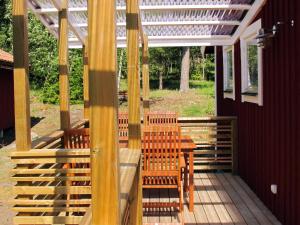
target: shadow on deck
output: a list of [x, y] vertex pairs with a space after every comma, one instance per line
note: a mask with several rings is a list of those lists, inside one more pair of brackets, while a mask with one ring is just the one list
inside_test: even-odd
[[[165, 224], [180, 224], [183, 220], [185, 225], [208, 224], [280, 224], [278, 221], [250, 189], [240, 177], [232, 175], [228, 173], [201, 173], [195, 175], [194, 183], [195, 181], [195, 207], [194, 212], [189, 212], [187, 204], [185, 204], [183, 215], [175, 211], [171, 211], [168, 209], [163, 209], [156, 211], [144, 212], [143, 221], [144, 225]], [[145, 190], [143, 198], [143, 202], [152, 201], [168, 202], [171, 201], [178, 201], [176, 194], [171, 190]]]

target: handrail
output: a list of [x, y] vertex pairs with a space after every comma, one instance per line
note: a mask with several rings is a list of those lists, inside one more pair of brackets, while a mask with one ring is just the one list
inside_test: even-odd
[[[45, 136], [43, 136], [37, 139], [32, 142], [32, 148], [37, 149], [46, 148], [44, 147], [52, 148], [55, 146], [47, 146], [53, 143], [63, 137], [64, 133], [64, 131], [60, 129], [57, 130], [53, 131], [47, 135]], [[80, 120], [71, 124], [71, 128], [74, 129], [76, 129], [84, 126], [88, 121], [88, 120], [83, 119], [85, 120]]]

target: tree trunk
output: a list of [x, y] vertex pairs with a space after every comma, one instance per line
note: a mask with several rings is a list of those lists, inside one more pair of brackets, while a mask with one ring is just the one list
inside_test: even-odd
[[123, 57], [124, 51], [125, 50], [121, 49], [120, 56], [119, 66], [118, 77], [118, 91], [120, 88], [120, 83], [121, 79], [122, 71]]
[[203, 55], [202, 64], [202, 70], [203, 76], [203, 80], [206, 80], [205, 67], [205, 58]]
[[159, 71], [159, 90], [162, 90], [163, 88], [163, 72], [161, 71]]
[[180, 91], [185, 91], [189, 90], [189, 79], [190, 61], [190, 48], [188, 47], [184, 47], [183, 50], [183, 54], [181, 68], [181, 74], [180, 87]]

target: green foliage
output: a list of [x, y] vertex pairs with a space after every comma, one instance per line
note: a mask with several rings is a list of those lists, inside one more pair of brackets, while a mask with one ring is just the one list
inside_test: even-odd
[[[56, 38], [51, 34], [47, 30], [33, 14], [29, 13], [28, 25], [29, 37], [30, 74], [30, 84], [32, 89], [39, 93], [40, 98], [43, 102], [56, 104], [59, 102], [58, 47]], [[150, 56], [150, 78], [151, 86], [156, 88], [158, 87], [159, 73], [163, 74], [164, 87], [171, 89], [178, 89], [180, 80], [181, 66], [182, 48], [175, 47], [171, 48], [150, 48], [149, 52]], [[70, 95], [71, 103], [78, 103], [82, 102], [83, 95], [82, 76], [82, 54], [81, 50], [70, 50], [69, 54], [70, 88]], [[214, 80], [214, 69], [213, 56], [207, 56], [205, 60], [202, 59], [200, 47], [191, 47], [191, 63], [190, 78], [194, 80]], [[12, 53], [12, 27], [11, 0], [0, 0], [0, 48]], [[122, 61], [120, 68], [121, 70], [121, 79], [127, 79], [127, 56], [126, 49], [118, 49], [117, 54], [118, 65]], [[121, 82], [120, 89], [127, 90], [127, 84]], [[205, 77], [202, 72], [203, 64], [205, 68]], [[121, 61], [121, 54], [123, 56]], [[201, 89], [205, 90], [205, 87]]]
[[[36, 17], [32, 13], [28, 13], [28, 20], [29, 56], [30, 70], [29, 68], [30, 76], [30, 84], [32, 89], [37, 90], [41, 99], [45, 103], [57, 104], [59, 101], [59, 87], [58, 80], [59, 82], [58, 63], [58, 46], [56, 38], [51, 34], [48, 31]], [[77, 103], [82, 102], [83, 97], [82, 76], [83, 65], [82, 58], [82, 50], [70, 50], [69, 56], [70, 86], [70, 97], [71, 103]], [[0, 28], [0, 48], [12, 53], [12, 25], [11, 4], [11, 0], [0, 0], [0, 7], [1, 13]]]
[[0, 44], [0, 48], [1, 48], [8, 52], [12, 52], [12, 25], [11, 6], [11, 0], [0, 0]]
[[180, 78], [181, 54], [182, 56], [181, 49], [182, 48], [150, 48], [149, 52], [150, 58], [149, 63], [150, 61], [150, 81], [155, 81], [156, 85], [154, 86], [158, 87], [159, 73], [163, 73], [163, 79], [166, 80], [174, 79], [179, 80]]

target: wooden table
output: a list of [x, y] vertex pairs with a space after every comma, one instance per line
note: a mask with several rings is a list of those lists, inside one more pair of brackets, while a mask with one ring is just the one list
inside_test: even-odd
[[[189, 210], [191, 213], [194, 209], [194, 159], [194, 155], [193, 151], [196, 147], [196, 144], [195, 144], [190, 136], [184, 135], [186, 136], [181, 136], [181, 145], [182, 151], [184, 154], [185, 161], [187, 166], [188, 166], [188, 178], [186, 173], [184, 179], [184, 188], [185, 192], [189, 191]], [[127, 148], [128, 146], [128, 137], [119, 137], [119, 147], [122, 148]]]

